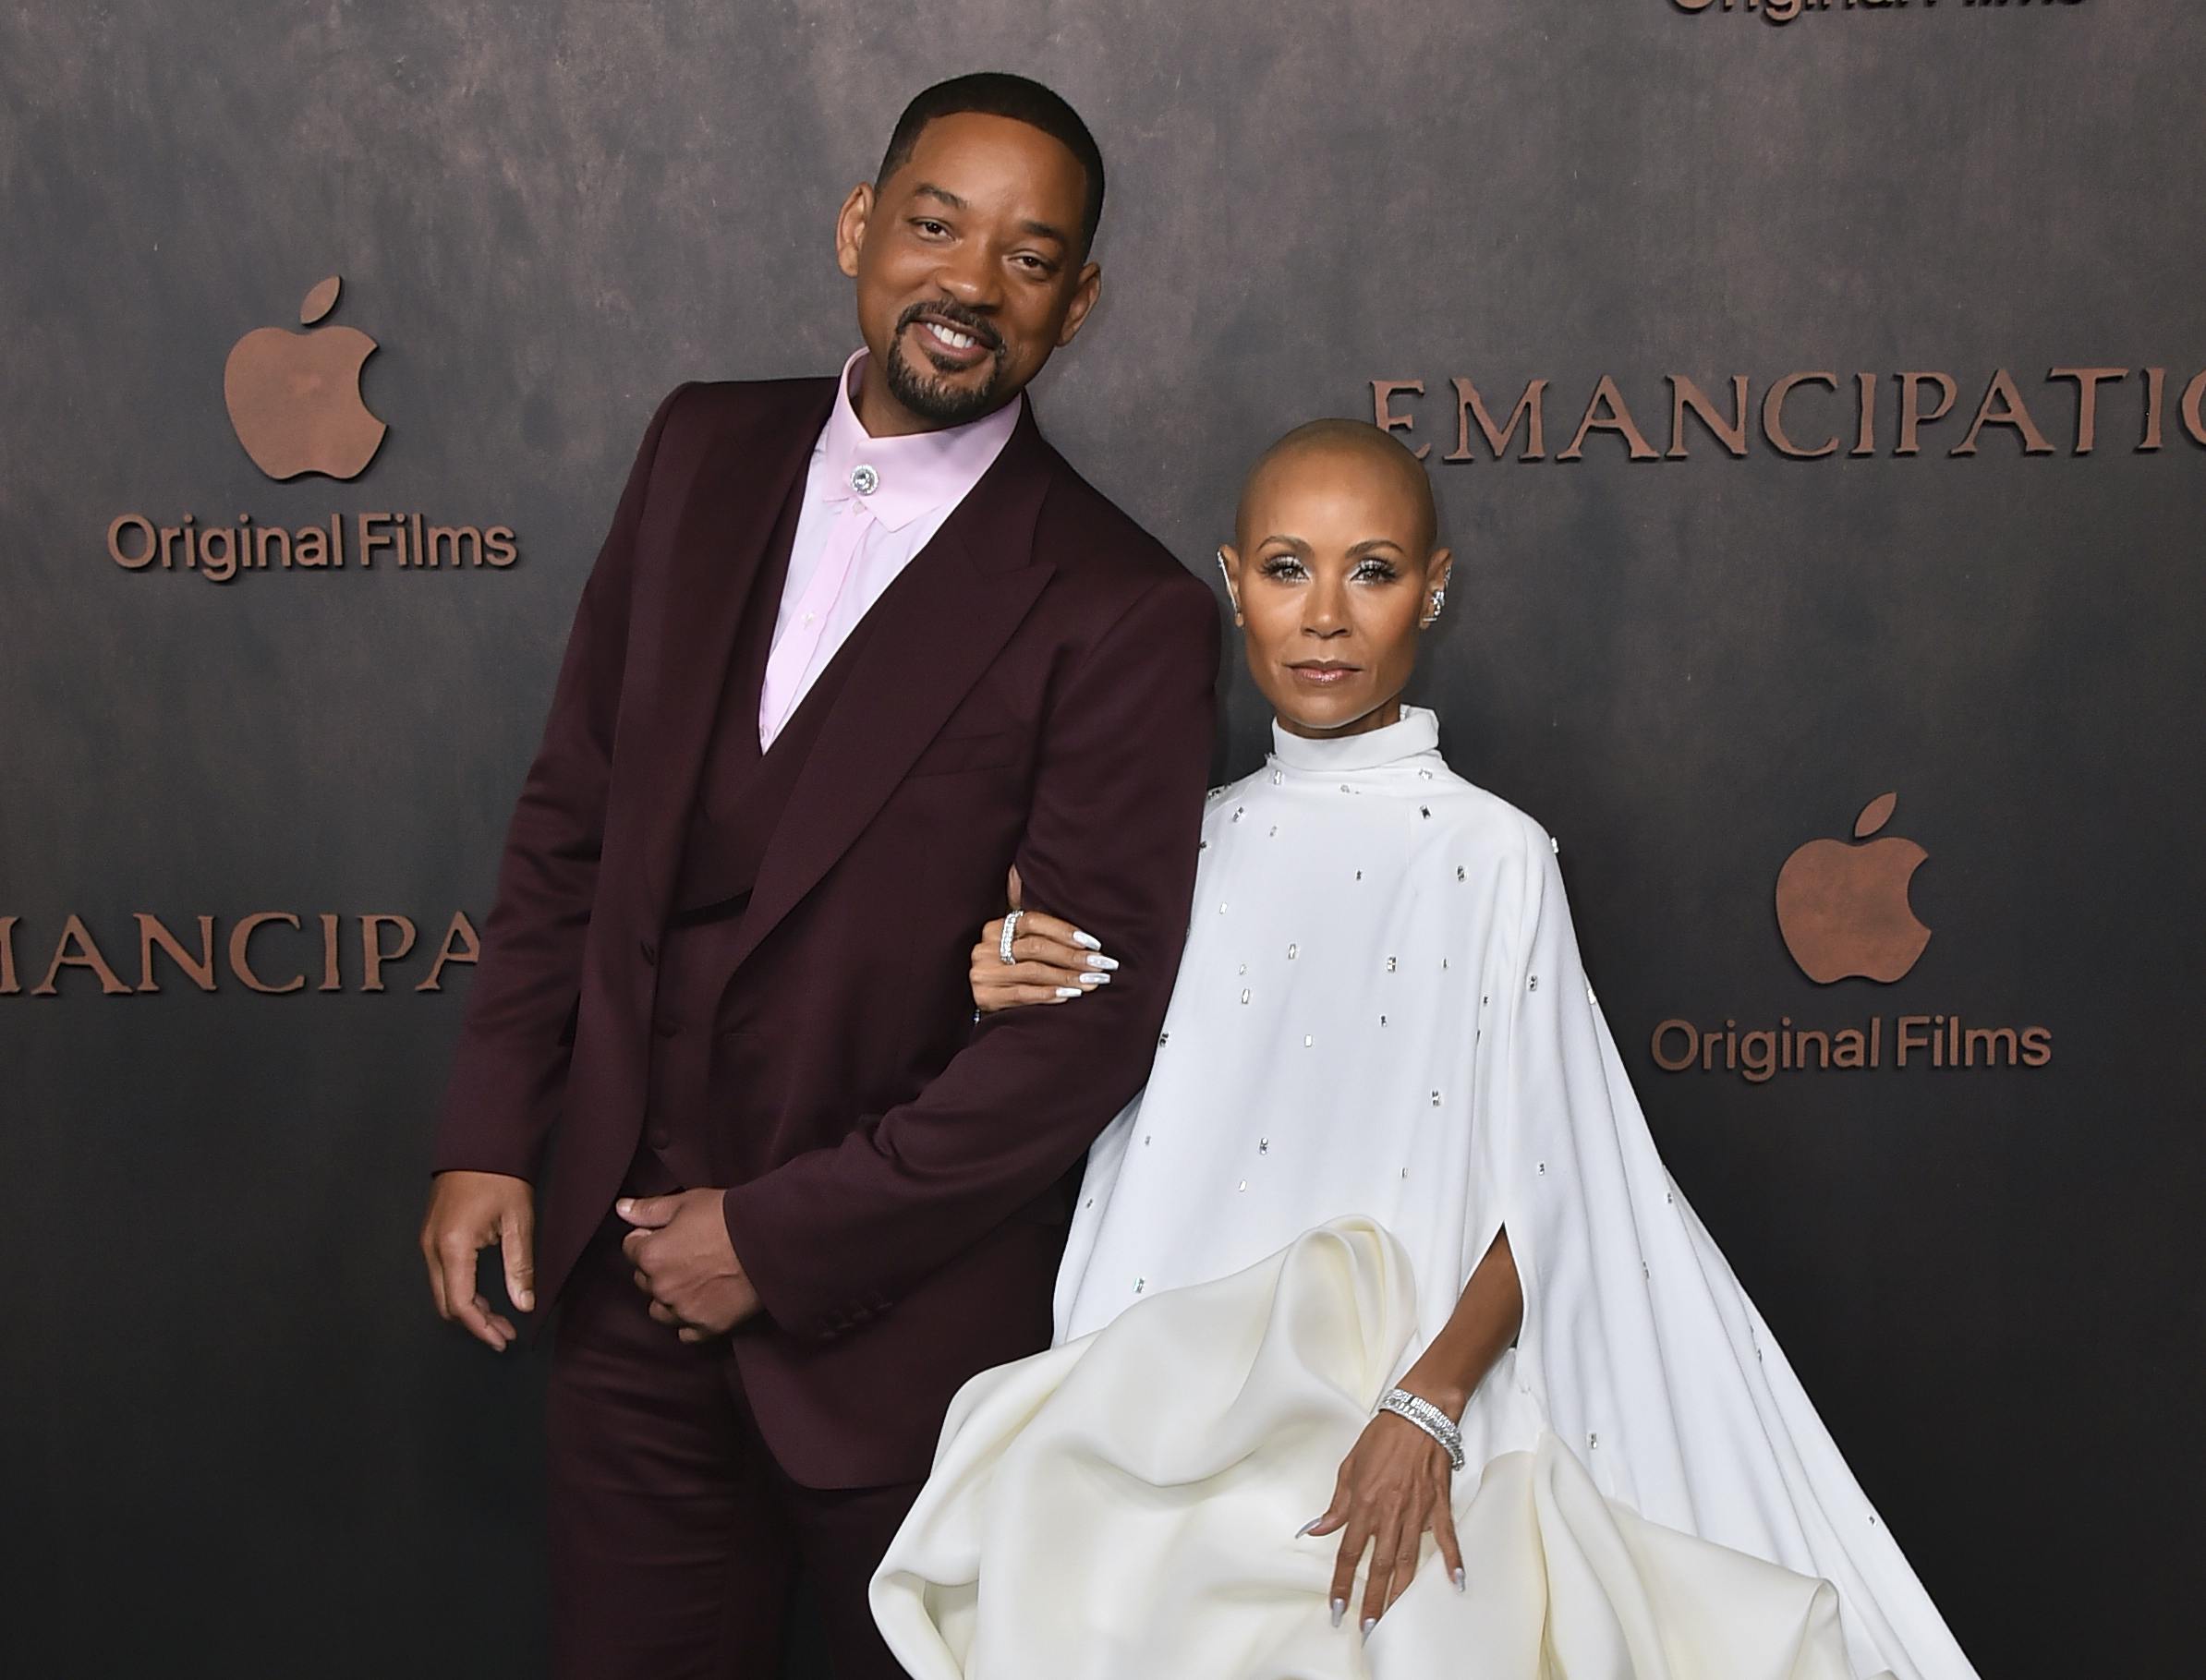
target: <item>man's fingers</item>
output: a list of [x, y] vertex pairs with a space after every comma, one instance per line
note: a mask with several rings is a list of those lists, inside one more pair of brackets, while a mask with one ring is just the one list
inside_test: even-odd
[[440, 1310], [447, 1319], [459, 1320], [464, 1308], [473, 1301], [476, 1295], [476, 1245], [456, 1233], [448, 1231], [439, 1240], [435, 1257], [441, 1276], [439, 1294]]
[[534, 1309], [532, 1217], [526, 1208], [509, 1209], [502, 1218], [499, 1235], [507, 1295], [515, 1308], [525, 1312]]
[[679, 1325], [682, 1322], [676, 1313], [664, 1303], [654, 1299], [648, 1309], [648, 1316], [657, 1323], [670, 1326]]
[[432, 1238], [425, 1231], [422, 1241], [422, 1251], [430, 1282], [433, 1299], [439, 1317], [449, 1321], [451, 1317], [444, 1285], [442, 1266]]
[[677, 1210], [677, 1199], [673, 1197], [621, 1198], [615, 1204], [615, 1212], [625, 1221], [640, 1229], [656, 1229], [670, 1224]]
[[466, 1298], [455, 1298], [452, 1317], [472, 1335], [497, 1351], [503, 1351], [514, 1337], [510, 1326], [501, 1332], [485, 1301], [471, 1291]]
[[1009, 868], [1007, 879], [1007, 903], [1012, 910], [1023, 910], [1023, 881], [1015, 863]]

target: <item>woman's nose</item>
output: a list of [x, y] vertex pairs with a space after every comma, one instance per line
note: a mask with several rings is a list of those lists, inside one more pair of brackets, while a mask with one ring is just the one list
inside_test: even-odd
[[1349, 628], [1343, 602], [1337, 588], [1321, 584], [1308, 595], [1303, 627], [1304, 634], [1326, 638], [1346, 634]]

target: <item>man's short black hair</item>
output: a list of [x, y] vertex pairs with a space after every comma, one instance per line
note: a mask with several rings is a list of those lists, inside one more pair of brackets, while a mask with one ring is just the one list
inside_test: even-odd
[[958, 77], [926, 88], [912, 100], [900, 116], [883, 156], [875, 184], [877, 191], [896, 170], [910, 160], [924, 127], [938, 118], [967, 114], [994, 115], [1022, 122], [1049, 135], [1071, 151], [1083, 169], [1086, 187], [1081, 237], [1083, 258], [1092, 246], [1100, 221], [1105, 187], [1105, 171], [1100, 151], [1082, 118], [1061, 96], [1041, 83], [1018, 75], [1000, 72], [979, 72]]

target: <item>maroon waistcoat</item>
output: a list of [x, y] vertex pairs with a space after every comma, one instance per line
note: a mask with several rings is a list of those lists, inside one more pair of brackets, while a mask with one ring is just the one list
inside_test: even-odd
[[644, 1130], [624, 1191], [636, 1194], [662, 1194], [701, 1185], [726, 1185], [740, 1176], [726, 1155], [724, 1117], [711, 1116], [707, 1099], [717, 1005], [735, 963], [751, 888], [804, 767], [867, 637], [871, 614], [859, 621], [764, 751], [758, 746], [758, 723], [763, 680], [807, 479], [800, 474], [791, 489], [756, 576], [730, 656], [716, 718], [685, 829], [670, 913], [661, 942]]

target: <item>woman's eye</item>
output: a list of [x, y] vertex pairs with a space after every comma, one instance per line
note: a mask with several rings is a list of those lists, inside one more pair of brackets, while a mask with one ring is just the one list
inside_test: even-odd
[[1383, 560], [1367, 560], [1361, 562], [1352, 575], [1356, 580], [1365, 582], [1392, 582], [1399, 574], [1395, 567]]
[[1302, 562], [1293, 555], [1279, 555], [1267, 560], [1263, 564], [1262, 571], [1265, 576], [1278, 578], [1295, 578], [1305, 574]]

